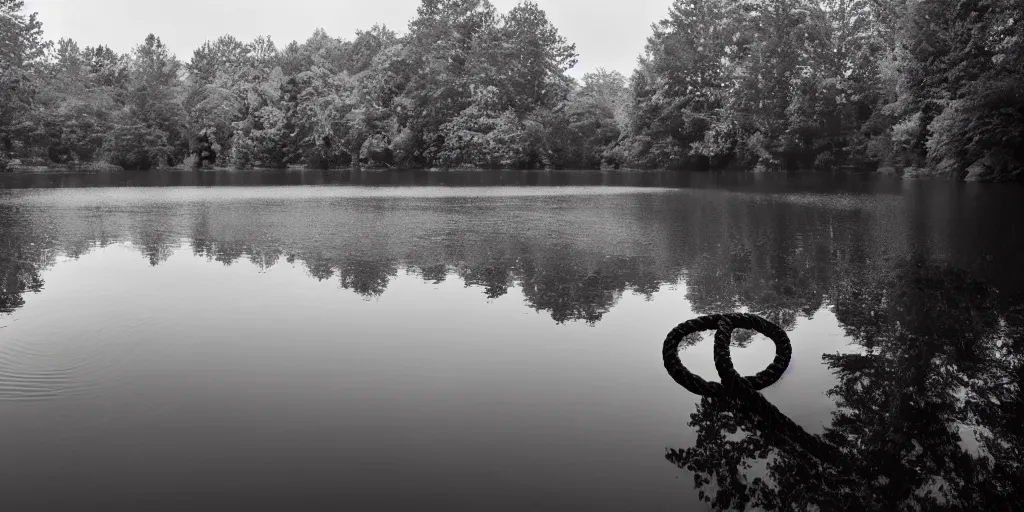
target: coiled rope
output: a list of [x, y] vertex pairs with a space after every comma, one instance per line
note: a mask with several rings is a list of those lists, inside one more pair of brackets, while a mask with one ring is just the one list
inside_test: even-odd
[[[663, 346], [664, 366], [673, 380], [691, 392], [702, 396], [723, 398], [753, 414], [758, 426], [765, 434], [782, 437], [821, 461], [836, 468], [848, 466], [841, 451], [818, 436], [810, 434], [783, 413], [758, 391], [776, 383], [789, 365], [792, 354], [791, 342], [784, 330], [777, 325], [757, 315], [741, 313], [708, 315], [689, 320], [677, 326], [668, 333]], [[776, 344], [776, 356], [767, 368], [753, 376], [743, 377], [735, 370], [730, 352], [732, 334], [735, 328], [750, 329], [765, 335]], [[722, 383], [708, 382], [686, 369], [678, 356], [678, 346], [685, 336], [695, 332], [716, 329], [714, 341], [714, 362]]]

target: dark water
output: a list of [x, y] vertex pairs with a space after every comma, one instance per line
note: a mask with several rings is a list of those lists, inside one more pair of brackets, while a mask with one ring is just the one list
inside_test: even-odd
[[[0, 492], [4, 510], [696, 510], [815, 503], [824, 511], [866, 505], [879, 509], [1014, 509], [1022, 496], [1024, 333], [1024, 209], [1020, 187], [897, 180], [869, 176], [563, 172], [190, 172], [0, 175], [0, 357]], [[781, 380], [763, 394], [805, 429], [841, 447], [858, 468], [831, 477], [794, 447], [753, 429], [721, 403], [691, 395], [667, 376], [659, 350], [674, 325], [699, 314], [740, 310], [758, 313], [784, 326], [793, 342], [794, 360]], [[743, 375], [761, 370], [774, 356], [771, 341], [738, 334], [732, 357]], [[680, 354], [695, 373], [716, 381], [709, 334]]]

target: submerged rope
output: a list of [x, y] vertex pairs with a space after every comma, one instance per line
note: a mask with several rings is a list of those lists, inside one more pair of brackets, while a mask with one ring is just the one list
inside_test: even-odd
[[[784, 330], [777, 325], [759, 316], [751, 314], [736, 313], [708, 315], [689, 320], [672, 329], [666, 337], [663, 347], [664, 366], [673, 380], [691, 392], [702, 396], [726, 398], [731, 402], [750, 411], [757, 420], [757, 426], [767, 434], [781, 436], [821, 461], [836, 467], [847, 465], [839, 449], [803, 429], [765, 398], [759, 391], [777, 382], [788, 367], [792, 354], [791, 342]], [[755, 330], [771, 339], [776, 344], [776, 357], [766, 369], [753, 376], [741, 377], [735, 369], [730, 354], [731, 335], [736, 328]], [[686, 369], [678, 356], [678, 346], [684, 337], [692, 333], [716, 329], [714, 345], [714, 362], [722, 383], [708, 382]]]

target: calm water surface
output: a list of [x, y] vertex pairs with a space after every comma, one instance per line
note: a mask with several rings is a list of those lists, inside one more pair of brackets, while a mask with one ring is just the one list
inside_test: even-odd
[[[7, 510], [698, 510], [811, 502], [845, 501], [795, 449], [763, 438], [720, 403], [690, 394], [666, 375], [659, 349], [673, 326], [699, 314], [744, 310], [759, 313], [784, 326], [794, 343], [793, 361], [783, 378], [763, 394], [801, 426], [834, 442], [866, 469], [852, 477], [873, 493], [876, 508], [1014, 508], [1021, 498], [1024, 355], [1024, 238], [1020, 187], [903, 181], [868, 176], [559, 172], [180, 172], [0, 175], [0, 492]], [[761, 336], [738, 331], [733, 356], [741, 374], [757, 373], [773, 358], [774, 345]], [[680, 357], [699, 376], [716, 379], [709, 335], [688, 340]]]

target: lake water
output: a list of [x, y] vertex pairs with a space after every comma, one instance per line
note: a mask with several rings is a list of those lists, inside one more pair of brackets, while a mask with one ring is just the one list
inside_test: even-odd
[[[737, 311], [756, 312], [784, 326], [793, 342], [794, 359], [781, 380], [762, 393], [782, 411], [812, 434], [824, 434], [862, 469], [846, 474], [876, 508], [959, 506], [996, 510], [1021, 501], [1024, 445], [1024, 271], [1024, 198], [1018, 186], [904, 181], [879, 176], [573, 172], [151, 172], [0, 175], [0, 493], [6, 510], [708, 510], [750, 501], [765, 508], [792, 503], [851, 503], [791, 447], [774, 443], [718, 402], [693, 395], [673, 382], [663, 367], [661, 344], [674, 325], [700, 314]], [[774, 344], [739, 330], [732, 353], [740, 373], [753, 374], [771, 362]], [[679, 353], [685, 365], [703, 378], [717, 380], [708, 332]], [[700, 491], [720, 501], [702, 504]]]

